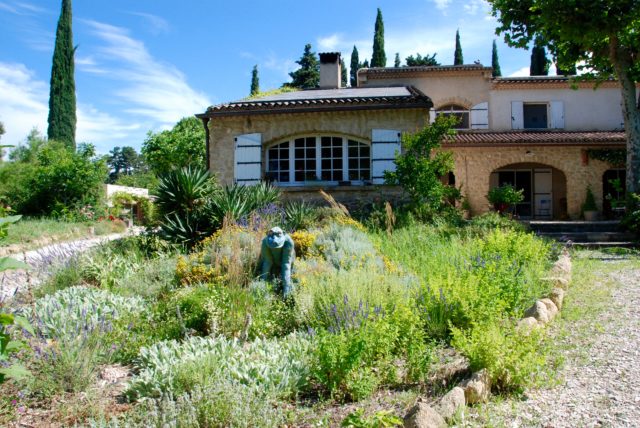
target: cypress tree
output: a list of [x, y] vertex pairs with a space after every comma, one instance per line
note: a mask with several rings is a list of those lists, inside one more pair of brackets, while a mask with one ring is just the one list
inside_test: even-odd
[[400, 60], [399, 53], [397, 53], [395, 54], [394, 67], [396, 67], [397, 68], [401, 66], [401, 62]]
[[459, 30], [457, 30], [456, 33], [455, 46], [454, 61], [454, 65], [463, 65], [464, 63], [461, 45], [460, 41]]
[[311, 44], [306, 44], [304, 50], [302, 57], [296, 63], [300, 65], [299, 69], [289, 74], [293, 81], [288, 85], [290, 86], [305, 89], [317, 88], [319, 84], [319, 62], [315, 52], [311, 52]]
[[377, 15], [375, 25], [374, 37], [373, 46], [373, 52], [371, 62], [371, 67], [386, 67], [386, 54], [384, 48], [384, 25], [382, 15], [380, 8], [377, 8]]
[[365, 59], [363, 63], [361, 64], [361, 68], [368, 68], [370, 67], [368, 59]]
[[353, 50], [351, 55], [350, 72], [350, 87], [357, 87], [357, 70], [361, 65], [359, 61], [359, 54], [357, 49], [354, 44]]
[[63, 0], [61, 14], [57, 26], [55, 46], [53, 55], [50, 88], [48, 124], [48, 140], [56, 140], [64, 143], [75, 150], [76, 112], [76, 102], [74, 72], [74, 56], [75, 50], [73, 46], [72, 27], [72, 17], [71, 0]]
[[502, 76], [498, 56], [496, 41], [494, 40], [493, 39], [492, 56], [492, 76], [495, 77], [500, 77]]
[[341, 74], [341, 87], [347, 87], [348, 85], [348, 77], [347, 72], [346, 65], [342, 57], [340, 58]]
[[258, 69], [257, 65], [254, 65], [252, 72], [252, 77], [250, 91], [250, 96], [254, 96], [260, 92], [259, 85]]
[[536, 38], [534, 44], [531, 55], [530, 76], [547, 76], [549, 71], [549, 66], [550, 62], [546, 56], [546, 51], [543, 43], [540, 38]]

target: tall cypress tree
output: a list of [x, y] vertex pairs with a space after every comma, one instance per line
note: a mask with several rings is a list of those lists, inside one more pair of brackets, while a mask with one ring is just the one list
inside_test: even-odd
[[347, 72], [346, 65], [343, 58], [341, 56], [340, 60], [341, 72], [341, 87], [347, 87], [348, 85], [348, 77]]
[[494, 40], [493, 39], [492, 56], [492, 76], [495, 77], [500, 77], [502, 76], [498, 56], [496, 41]]
[[252, 72], [252, 77], [250, 91], [250, 96], [254, 96], [260, 92], [259, 86], [258, 67], [257, 65], [254, 65]]
[[543, 43], [540, 38], [536, 38], [534, 44], [531, 55], [530, 76], [548, 76], [550, 62], [546, 56], [546, 51]]
[[361, 68], [368, 68], [370, 67], [368, 59], [365, 59], [363, 63], [361, 64]]
[[371, 67], [386, 67], [386, 54], [384, 48], [384, 25], [382, 15], [380, 8], [377, 8], [377, 15], [375, 25], [374, 37], [373, 46], [373, 52], [371, 62]]
[[288, 85], [290, 86], [305, 89], [317, 88], [319, 85], [319, 62], [315, 52], [311, 52], [311, 44], [306, 44], [304, 50], [303, 56], [296, 63], [300, 65], [299, 69], [289, 74], [293, 81]]
[[351, 55], [350, 70], [350, 87], [357, 87], [357, 70], [361, 65], [359, 61], [359, 54], [357, 49], [354, 44], [353, 50]]
[[57, 26], [55, 46], [53, 55], [50, 88], [48, 124], [48, 139], [63, 142], [75, 150], [76, 112], [76, 102], [74, 72], [74, 56], [75, 50], [73, 46], [72, 27], [72, 13], [71, 0], [63, 0], [61, 14]]
[[460, 41], [459, 30], [457, 30], [456, 33], [455, 46], [454, 61], [454, 65], [463, 65], [464, 63], [461, 45]]
[[399, 53], [397, 53], [395, 54], [394, 67], [396, 67], [397, 68], [401, 66], [401, 62], [400, 58]]

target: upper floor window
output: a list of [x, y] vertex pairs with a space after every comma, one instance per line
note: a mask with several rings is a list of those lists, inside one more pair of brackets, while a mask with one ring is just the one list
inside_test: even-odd
[[437, 115], [450, 116], [454, 116], [459, 120], [455, 126], [454, 124], [454, 129], [469, 129], [470, 125], [469, 116], [469, 110], [459, 105], [452, 104], [441, 107], [437, 111]]
[[525, 103], [523, 106], [523, 123], [524, 129], [541, 129], [548, 128], [548, 121], [547, 116], [548, 106], [545, 102], [544, 104]]
[[269, 147], [266, 152], [266, 178], [281, 184], [301, 184], [320, 180], [335, 183], [343, 181], [359, 182], [371, 180], [371, 154], [370, 145], [365, 143], [344, 137], [334, 136], [310, 136], [297, 138]]

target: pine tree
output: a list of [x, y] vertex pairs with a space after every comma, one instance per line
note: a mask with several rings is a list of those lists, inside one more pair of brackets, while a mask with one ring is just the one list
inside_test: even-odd
[[493, 39], [492, 56], [492, 76], [495, 77], [500, 77], [502, 76], [498, 56], [496, 41], [494, 40]]
[[457, 30], [456, 33], [455, 46], [454, 61], [454, 65], [463, 65], [464, 63], [461, 45], [460, 41], [459, 30]]
[[75, 150], [76, 112], [76, 102], [74, 72], [74, 56], [75, 50], [73, 46], [72, 27], [72, 17], [71, 0], [63, 0], [61, 14], [57, 26], [55, 46], [53, 56], [50, 86], [48, 125], [48, 139], [63, 142]]
[[439, 66], [440, 64], [435, 58], [437, 54], [434, 53], [433, 55], [426, 54], [424, 57], [421, 54], [417, 53], [415, 57], [411, 55], [405, 59], [406, 66]]
[[365, 59], [363, 63], [362, 63], [360, 68], [368, 68], [370, 67], [368, 59]]
[[348, 85], [348, 76], [347, 72], [346, 65], [342, 57], [340, 58], [341, 74], [341, 87], [347, 87]]
[[384, 48], [384, 25], [382, 15], [380, 8], [377, 8], [377, 15], [375, 24], [375, 28], [373, 46], [373, 52], [371, 62], [371, 67], [386, 67], [386, 54]]
[[302, 57], [296, 63], [300, 65], [299, 69], [289, 74], [293, 81], [288, 86], [306, 89], [317, 88], [319, 85], [319, 62], [315, 52], [311, 52], [311, 44], [306, 44], [304, 50]]
[[399, 53], [397, 53], [395, 54], [394, 67], [396, 67], [397, 68], [401, 66], [401, 62], [400, 60]]
[[258, 66], [254, 65], [252, 72], [252, 77], [250, 91], [250, 96], [254, 96], [257, 95], [260, 91], [259, 87]]
[[350, 72], [350, 87], [357, 87], [357, 71], [361, 65], [359, 61], [359, 54], [357, 49], [354, 44], [353, 50], [351, 55]]
[[540, 38], [536, 38], [534, 44], [531, 55], [530, 76], [547, 76], [549, 71], [549, 66], [550, 62], [546, 56], [546, 51], [543, 43]]

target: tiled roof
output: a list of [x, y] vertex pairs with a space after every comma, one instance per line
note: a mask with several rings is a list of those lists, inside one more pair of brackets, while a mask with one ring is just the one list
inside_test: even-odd
[[476, 145], [480, 146], [485, 145], [552, 145], [611, 144], [622, 144], [626, 142], [625, 132], [621, 131], [511, 131], [499, 132], [483, 131], [459, 132], [444, 144], [451, 145], [466, 145], [471, 146]]
[[367, 74], [368, 76], [380, 74], [411, 73], [420, 72], [430, 72], [435, 73], [439, 72], [462, 71], [491, 71], [492, 67], [486, 67], [480, 64], [466, 64], [464, 65], [455, 65], [433, 66], [415, 66], [393, 67], [379, 67], [362, 69], [362, 72]]
[[256, 99], [244, 100], [209, 107], [205, 113], [197, 116], [202, 117], [255, 114], [352, 110], [392, 108], [431, 108], [433, 104], [430, 98], [412, 86], [401, 86], [399, 87], [360, 88], [323, 89], [319, 90], [307, 90], [283, 93]]

